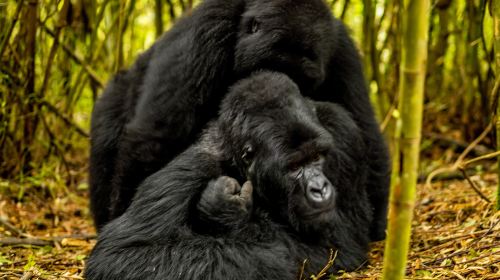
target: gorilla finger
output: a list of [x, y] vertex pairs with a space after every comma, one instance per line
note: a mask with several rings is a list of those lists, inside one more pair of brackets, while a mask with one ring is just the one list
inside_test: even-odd
[[252, 183], [250, 181], [246, 181], [243, 185], [240, 192], [240, 198], [244, 199], [244, 200], [248, 201], [252, 199], [253, 187]]
[[241, 187], [237, 181], [233, 178], [228, 176], [222, 176], [217, 179], [217, 187], [222, 191], [220, 192], [226, 195], [232, 195], [236, 194], [240, 191]]

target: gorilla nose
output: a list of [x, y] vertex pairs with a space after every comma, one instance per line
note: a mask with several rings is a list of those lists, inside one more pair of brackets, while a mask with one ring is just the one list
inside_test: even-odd
[[323, 203], [329, 201], [332, 196], [333, 191], [333, 187], [329, 181], [322, 178], [316, 178], [316, 180], [313, 180], [308, 183], [306, 189], [306, 194], [309, 200], [316, 203]]

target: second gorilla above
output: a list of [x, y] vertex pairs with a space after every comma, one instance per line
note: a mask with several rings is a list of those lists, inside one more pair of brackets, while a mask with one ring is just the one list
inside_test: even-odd
[[[359, 55], [343, 24], [332, 17], [329, 6], [322, 0], [205, 0], [187, 16], [177, 22], [171, 30], [142, 55], [130, 69], [118, 73], [109, 83], [103, 95], [96, 104], [92, 117], [91, 139], [90, 174], [91, 208], [98, 231], [107, 222], [121, 215], [130, 204], [138, 186], [148, 176], [158, 170], [196, 141], [207, 122], [215, 117], [222, 98], [231, 84], [257, 70], [266, 69], [285, 73], [297, 84], [302, 94], [314, 100], [334, 103], [349, 113], [351, 121], [359, 128], [362, 142], [367, 148], [360, 160], [348, 163], [356, 166], [338, 168], [365, 168], [368, 176], [365, 189], [373, 214], [370, 234], [372, 241], [384, 238], [389, 180], [389, 162], [387, 152], [370, 104]], [[350, 144], [346, 149], [354, 148]]]

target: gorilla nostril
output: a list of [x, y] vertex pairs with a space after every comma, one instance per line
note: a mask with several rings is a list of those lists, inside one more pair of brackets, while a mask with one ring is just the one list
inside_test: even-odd
[[327, 200], [330, 199], [331, 196], [333, 192], [333, 189], [331, 185], [329, 184], [325, 184], [322, 189], [321, 192], [322, 190], [322, 195], [323, 199]]

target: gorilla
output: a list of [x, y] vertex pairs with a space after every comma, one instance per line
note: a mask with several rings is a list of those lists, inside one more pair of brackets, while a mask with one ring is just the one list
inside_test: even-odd
[[314, 100], [335, 103], [345, 109], [359, 128], [364, 143], [368, 148], [363, 161], [368, 165], [368, 195], [371, 205], [375, 205], [371, 230], [371, 240], [379, 240], [385, 237], [387, 194], [389, 182], [389, 162], [387, 150], [371, 108], [359, 55], [344, 25], [333, 17], [324, 0], [205, 0], [191, 13], [177, 22], [171, 30], [140, 56], [131, 68], [118, 73], [110, 82], [94, 108], [91, 125], [91, 143], [89, 180], [92, 212], [98, 230], [106, 223], [122, 214], [130, 204], [137, 188], [144, 179], [161, 168], [196, 141], [205, 125], [217, 116], [217, 109], [227, 89], [238, 80], [257, 70], [269, 70], [285, 73], [297, 84], [302, 94]]
[[[283, 74], [271, 72], [259, 72], [237, 83], [222, 101], [219, 117], [208, 125], [200, 139], [163, 168], [150, 176], [140, 185], [131, 205], [124, 214], [105, 225], [87, 262], [86, 279], [296, 279], [302, 260], [307, 259], [306, 273], [318, 272], [327, 262], [330, 248], [337, 250], [334, 269], [352, 270], [358, 268], [366, 259], [373, 213], [368, 191], [369, 167], [365, 159], [370, 147], [365, 145], [361, 129], [346, 110], [336, 104], [310, 101], [301, 96], [298, 86]], [[386, 192], [381, 187], [375, 191]]]

